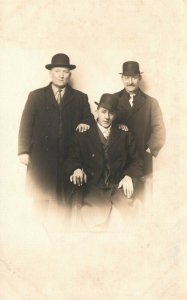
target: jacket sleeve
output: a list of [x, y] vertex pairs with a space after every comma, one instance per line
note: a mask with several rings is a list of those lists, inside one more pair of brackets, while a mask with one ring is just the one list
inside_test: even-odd
[[126, 142], [126, 147], [128, 156], [127, 157], [127, 169], [126, 167], [123, 176], [127, 175], [133, 178], [141, 177], [143, 174], [143, 161], [140, 157], [137, 151], [137, 150], [134, 138], [131, 132], [126, 132], [127, 137]]
[[94, 121], [95, 122], [93, 114], [91, 112], [90, 105], [88, 101], [88, 97], [85, 93], [84, 96], [84, 100], [82, 104], [82, 118], [81, 123], [91, 125], [93, 125]]
[[65, 162], [64, 166], [64, 170], [67, 176], [70, 176], [74, 171], [75, 170], [79, 168], [82, 169], [83, 164], [82, 163], [82, 158], [81, 151], [79, 143], [79, 133], [75, 133], [71, 141], [68, 157]]
[[149, 140], [147, 142], [147, 147], [150, 148], [151, 152], [152, 155], [156, 157], [163, 146], [165, 142], [165, 137], [166, 133], [165, 132], [165, 128], [164, 124], [161, 110], [158, 103], [154, 98], [152, 102], [151, 113], [151, 132]]
[[25, 105], [22, 115], [20, 125], [18, 139], [18, 155], [25, 153], [26, 153], [30, 154], [32, 141], [33, 127], [34, 122], [36, 113], [35, 102], [32, 96], [32, 93], [30, 93], [28, 97], [28, 99]]

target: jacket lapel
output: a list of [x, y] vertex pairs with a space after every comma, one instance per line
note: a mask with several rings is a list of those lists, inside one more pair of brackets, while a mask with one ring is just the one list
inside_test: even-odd
[[118, 128], [114, 127], [112, 127], [111, 130], [109, 138], [107, 145], [107, 150], [109, 150], [112, 146], [115, 142], [115, 145], [117, 145], [118, 140], [121, 134], [121, 132]]
[[91, 148], [92, 148], [94, 152], [94, 148], [96, 150], [103, 155], [103, 146], [99, 136], [97, 124], [96, 122], [90, 129], [89, 131], [91, 144]]

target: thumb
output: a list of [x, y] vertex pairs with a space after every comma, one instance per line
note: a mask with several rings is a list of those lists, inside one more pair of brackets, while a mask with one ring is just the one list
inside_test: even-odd
[[122, 187], [122, 183], [121, 180], [118, 186], [118, 189]]

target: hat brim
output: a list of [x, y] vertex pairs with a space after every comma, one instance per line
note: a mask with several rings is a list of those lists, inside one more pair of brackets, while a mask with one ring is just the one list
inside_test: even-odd
[[51, 70], [53, 68], [58, 67], [62, 67], [67, 68], [71, 70], [75, 69], [76, 67], [76, 65], [72, 65], [58, 64], [53, 65], [55, 64], [47, 64], [45, 67], [46, 69]]
[[112, 108], [105, 103], [99, 104], [99, 103], [95, 101], [94, 103], [99, 107], [105, 108], [106, 109], [112, 112], [117, 112], [118, 110], [118, 108], [114, 109], [115, 108]]
[[145, 72], [142, 72], [138, 73], [134, 74], [136, 73], [119, 73], [117, 74], [128, 76], [133, 76], [140, 75]]

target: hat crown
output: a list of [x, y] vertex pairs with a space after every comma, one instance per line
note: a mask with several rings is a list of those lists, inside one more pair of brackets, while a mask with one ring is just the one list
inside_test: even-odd
[[50, 70], [55, 67], [63, 67], [71, 69], [71, 70], [76, 68], [76, 66], [70, 64], [70, 60], [68, 56], [67, 55], [62, 53], [58, 53], [53, 56], [51, 60], [51, 64], [46, 65], [45, 67], [49, 70]]
[[102, 95], [100, 99], [100, 102], [98, 103], [98, 107], [102, 107], [109, 110], [110, 111], [116, 111], [117, 109], [118, 103], [118, 99], [114, 95], [107, 93], [106, 93]]
[[57, 64], [64, 65], [69, 65], [70, 63], [69, 57], [65, 54], [61, 53], [59, 53], [57, 54], [52, 57], [51, 64], [54, 65], [59, 65]]
[[141, 73], [139, 69], [139, 63], [135, 61], [126, 61], [128, 62], [124, 62], [123, 65], [123, 73], [121, 74], [126, 75], [137, 75]]

